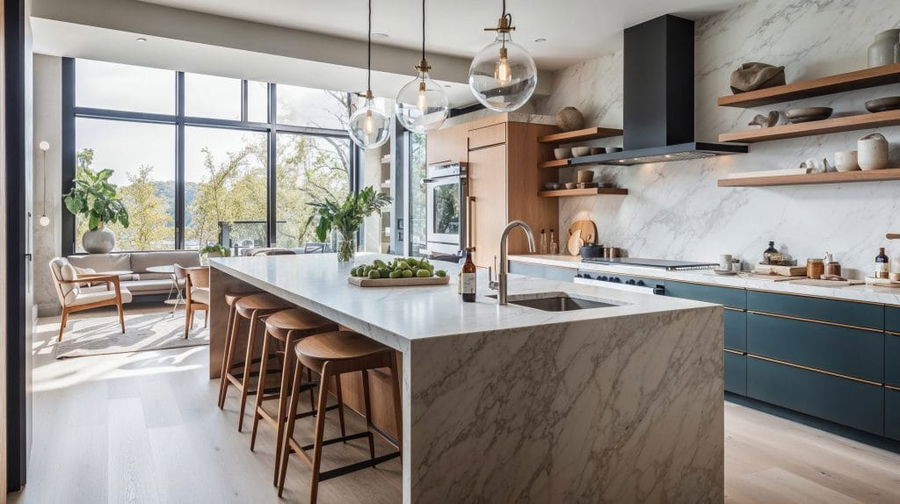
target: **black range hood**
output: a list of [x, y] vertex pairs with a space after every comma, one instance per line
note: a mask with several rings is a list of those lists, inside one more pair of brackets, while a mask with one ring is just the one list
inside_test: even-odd
[[694, 134], [694, 22], [680, 17], [666, 15], [626, 29], [624, 33], [624, 151], [574, 158], [570, 164], [596, 164], [629, 165], [683, 160], [749, 152], [748, 146], [743, 144], [704, 142], [695, 142]]

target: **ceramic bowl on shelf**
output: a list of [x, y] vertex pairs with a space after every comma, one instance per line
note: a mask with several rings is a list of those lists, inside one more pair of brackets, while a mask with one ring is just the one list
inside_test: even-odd
[[806, 107], [786, 110], [785, 115], [792, 124], [821, 120], [829, 118], [833, 114], [833, 109], [829, 107]]
[[582, 146], [578, 146], [571, 149], [572, 155], [575, 157], [581, 157], [586, 156], [590, 154], [590, 147]]
[[568, 189], [576, 189], [577, 187], [577, 183], [575, 182], [569, 182], [565, 183], [565, 188]]
[[561, 185], [560, 183], [556, 182], [548, 182], [543, 184], [544, 189], [549, 191], [556, 190], [560, 189]]
[[841, 151], [835, 152], [835, 166], [838, 172], [846, 172], [859, 170], [858, 159], [858, 150], [850, 150], [848, 151]]
[[572, 149], [569, 147], [560, 147], [553, 150], [555, 159], [560, 160], [570, 158], [572, 154]]
[[607, 152], [606, 148], [602, 147], [593, 147], [589, 150], [590, 155], [595, 155], [604, 154]]
[[583, 170], [578, 170], [577, 175], [576, 181], [581, 183], [592, 182], [594, 174], [593, 170], [585, 169]]
[[886, 111], [900, 109], [900, 96], [894, 96], [890, 97], [886, 97], [870, 100], [865, 103], [865, 107], [868, 111], [873, 113]]

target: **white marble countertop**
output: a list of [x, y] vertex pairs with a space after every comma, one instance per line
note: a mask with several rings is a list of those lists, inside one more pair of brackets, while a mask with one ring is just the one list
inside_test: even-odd
[[[535, 293], [562, 292], [613, 304], [618, 306], [563, 312], [549, 312], [515, 305], [499, 306], [496, 299], [487, 296], [495, 293], [487, 288], [487, 272], [479, 271], [477, 301], [465, 304], [458, 293], [457, 280], [458, 264], [435, 262], [438, 269], [445, 269], [451, 277], [450, 285], [430, 286], [361, 288], [348, 283], [347, 278], [353, 265], [339, 265], [334, 254], [300, 255], [210, 258], [212, 267], [302, 307], [312, 310], [357, 330], [365, 329], [367, 334], [393, 335], [407, 341], [442, 336], [492, 332], [513, 329], [588, 320], [598, 320], [677, 310], [685, 310], [712, 306], [700, 302], [514, 275], [509, 276], [509, 293], [511, 298]], [[356, 264], [369, 263], [376, 258], [389, 259], [393, 256], [370, 254], [357, 254]], [[400, 340], [391, 346], [403, 346]], [[384, 338], [388, 345], [393, 338]]]
[[581, 258], [577, 256], [561, 255], [512, 255], [509, 260], [525, 263], [602, 272], [695, 283], [781, 293], [831, 298], [842, 300], [887, 304], [900, 306], [900, 288], [881, 287], [862, 285], [816, 286], [799, 284], [793, 281], [775, 281], [750, 277], [747, 273], [731, 276], [722, 276], [708, 270], [700, 271], [669, 271], [653, 268], [617, 265], [607, 265], [591, 263], [582, 263]]

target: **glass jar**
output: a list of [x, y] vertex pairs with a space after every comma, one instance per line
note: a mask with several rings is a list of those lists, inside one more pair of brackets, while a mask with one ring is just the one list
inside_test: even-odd
[[812, 279], [820, 279], [824, 274], [824, 260], [819, 258], [811, 258], [807, 260], [807, 278]]

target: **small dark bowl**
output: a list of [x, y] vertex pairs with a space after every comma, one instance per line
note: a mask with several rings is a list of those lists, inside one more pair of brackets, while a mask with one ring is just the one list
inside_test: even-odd
[[602, 256], [603, 246], [598, 244], [586, 244], [580, 248], [580, 254], [582, 258], [594, 258]]
[[865, 103], [865, 106], [868, 111], [873, 113], [891, 110], [900, 109], [900, 96], [895, 96], [891, 97], [887, 97], [870, 100]]
[[792, 124], [822, 120], [829, 118], [833, 114], [833, 109], [829, 107], [807, 107], [803, 108], [790, 109], [785, 111], [785, 115]]

